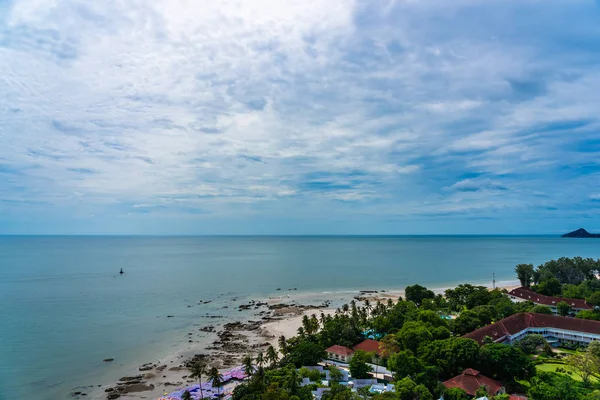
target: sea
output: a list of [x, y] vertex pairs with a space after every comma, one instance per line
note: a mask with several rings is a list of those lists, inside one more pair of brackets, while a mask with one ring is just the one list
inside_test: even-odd
[[75, 388], [109, 384], [124, 374], [175, 350], [186, 341], [184, 333], [192, 328], [214, 323], [216, 316], [228, 320], [242, 317], [235, 304], [277, 296], [331, 297], [361, 290], [397, 290], [416, 283], [432, 288], [448, 287], [465, 282], [491, 285], [493, 273], [498, 282], [515, 280], [514, 267], [520, 263], [538, 263], [564, 256], [600, 257], [600, 239], [566, 239], [550, 236], [350, 236], [255, 237], [0, 236], [0, 400], [17, 398], [68, 399]]

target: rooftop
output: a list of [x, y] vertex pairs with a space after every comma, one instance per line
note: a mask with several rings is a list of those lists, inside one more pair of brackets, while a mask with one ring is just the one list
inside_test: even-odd
[[553, 328], [581, 332], [596, 334], [600, 334], [600, 321], [596, 321], [551, 315], [531, 313], [518, 313], [503, 319], [493, 324], [485, 326], [463, 336], [475, 340], [481, 344], [486, 336], [490, 337], [495, 341], [507, 336], [513, 335], [528, 328]]
[[336, 354], [343, 356], [348, 356], [353, 354], [354, 352], [353, 350], [348, 348], [344, 346], [336, 345], [334, 345], [326, 349], [326, 352]]
[[479, 387], [485, 386], [489, 394], [494, 395], [500, 390], [502, 386], [501, 383], [485, 376], [481, 375], [479, 371], [470, 368], [465, 370], [461, 374], [442, 383], [447, 388], [460, 388], [467, 392], [470, 396], [474, 396]]
[[560, 302], [565, 302], [573, 308], [580, 309], [592, 309], [592, 306], [586, 303], [586, 301], [582, 299], [572, 299], [555, 297], [542, 295], [535, 292], [528, 288], [524, 287], [520, 287], [510, 291], [509, 295], [517, 297], [522, 299], [531, 301], [535, 303], [549, 306], [554, 307]]
[[371, 353], [377, 353], [379, 356], [382, 353], [379, 347], [380, 346], [380, 342], [375, 340], [369, 339], [367, 339], [362, 342], [354, 346], [353, 350], [360, 350]]

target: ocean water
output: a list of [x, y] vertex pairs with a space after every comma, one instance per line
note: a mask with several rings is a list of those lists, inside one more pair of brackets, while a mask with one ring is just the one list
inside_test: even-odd
[[[498, 281], [515, 279], [514, 266], [519, 263], [537, 263], [563, 256], [600, 257], [600, 240], [529, 236], [311, 237], [50, 237], [0, 236], [0, 399], [18, 398], [35, 392], [38, 399], [66, 399], [74, 386], [108, 384], [134, 366], [153, 361], [183, 343], [183, 334], [193, 326], [213, 323], [210, 314], [240, 319], [235, 307], [222, 308], [227, 304], [286, 293], [289, 288], [298, 288], [294, 293], [332, 293], [371, 289], [400, 289], [408, 285], [418, 283], [432, 287], [444, 287], [463, 282], [489, 283], [494, 272]], [[102, 363], [103, 358], [115, 358], [115, 363]], [[122, 277], [117, 273], [122, 267], [125, 273]]]

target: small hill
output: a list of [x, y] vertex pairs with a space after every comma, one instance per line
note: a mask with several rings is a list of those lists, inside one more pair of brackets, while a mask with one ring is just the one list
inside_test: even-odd
[[580, 228], [572, 232], [562, 235], [563, 238], [600, 238], [600, 234], [594, 234], [590, 233], [584, 229]]

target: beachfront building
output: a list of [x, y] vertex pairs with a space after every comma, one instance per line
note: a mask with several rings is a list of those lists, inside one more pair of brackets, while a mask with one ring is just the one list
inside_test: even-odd
[[498, 343], [504, 343], [511, 344], [529, 334], [541, 334], [551, 345], [557, 345], [567, 342], [573, 344], [586, 345], [593, 341], [600, 340], [600, 321], [589, 320], [534, 313], [518, 313], [503, 319], [493, 324], [485, 326], [463, 336], [474, 340], [483, 345], [488, 340]]
[[334, 345], [326, 349], [327, 358], [331, 360], [343, 363], [349, 363], [351, 359], [354, 352], [353, 350], [344, 346]]
[[382, 356], [383, 352], [380, 348], [380, 342], [375, 340], [367, 339], [353, 347], [354, 352], [355, 351], [361, 350], [371, 354], [372, 352], [373, 356], [372, 362], [375, 364], [379, 364], [379, 360]]
[[328, 360], [331, 360], [343, 363], [349, 363], [355, 351], [361, 350], [373, 354], [373, 363], [378, 363], [377, 360], [382, 357], [382, 352], [379, 347], [381, 342], [371, 339], [367, 339], [362, 342], [356, 345], [351, 349], [344, 346], [336, 345], [329, 347], [326, 351]]
[[476, 392], [481, 386], [485, 387], [489, 395], [496, 396], [494, 395], [506, 393], [501, 383], [485, 376], [481, 375], [479, 371], [470, 368], [463, 371], [463, 373], [448, 380], [442, 383], [447, 388], [459, 388], [465, 391], [469, 396], [475, 396]]
[[537, 293], [526, 287], [520, 287], [510, 291], [508, 294], [509, 298], [514, 302], [532, 301], [533, 303], [550, 307], [550, 308], [555, 315], [558, 314], [557, 305], [560, 302], [564, 302], [570, 305], [572, 309], [572, 313], [575, 314], [582, 310], [588, 310], [594, 308], [582, 299], [572, 299], [547, 296]]

